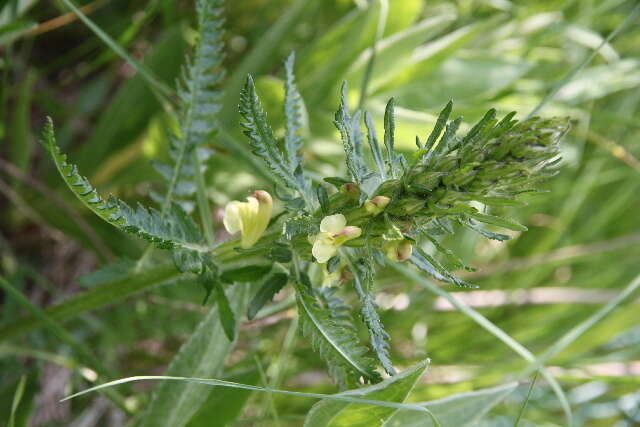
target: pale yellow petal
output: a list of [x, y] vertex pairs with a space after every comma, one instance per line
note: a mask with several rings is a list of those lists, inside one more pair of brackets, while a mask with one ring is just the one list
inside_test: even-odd
[[319, 263], [325, 263], [332, 257], [337, 254], [337, 249], [331, 242], [324, 239], [317, 239], [312, 248], [312, 253], [313, 255]]
[[226, 205], [223, 219], [223, 223], [226, 230], [231, 234], [241, 231], [242, 225], [239, 210], [238, 204], [242, 203], [237, 201], [232, 201]]
[[345, 216], [341, 214], [337, 214], [324, 217], [320, 225], [320, 231], [329, 233], [336, 234], [341, 232], [345, 227], [347, 222]]

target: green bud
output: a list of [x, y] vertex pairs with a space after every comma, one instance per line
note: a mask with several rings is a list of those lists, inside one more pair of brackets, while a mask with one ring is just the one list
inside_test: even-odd
[[384, 211], [384, 210], [390, 202], [390, 198], [385, 196], [377, 196], [372, 199], [365, 201], [364, 206], [366, 211], [370, 214], [374, 216], [379, 214]]

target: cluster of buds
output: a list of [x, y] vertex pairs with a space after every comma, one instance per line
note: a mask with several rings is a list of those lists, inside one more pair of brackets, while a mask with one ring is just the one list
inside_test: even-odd
[[[309, 251], [315, 261], [323, 266], [326, 285], [345, 280], [348, 270], [343, 264], [328, 271], [327, 263], [337, 255], [342, 245], [356, 246], [369, 245], [380, 250], [391, 260], [401, 262], [408, 260], [413, 252], [414, 239], [431, 221], [445, 216], [452, 217], [470, 212], [468, 203], [473, 200], [488, 204], [509, 199], [527, 190], [540, 180], [552, 175], [559, 152], [559, 140], [568, 129], [568, 121], [564, 119], [544, 119], [534, 118], [517, 123], [509, 115], [495, 126], [487, 126], [474, 133], [473, 129], [463, 138], [454, 137], [430, 147], [420, 147], [404, 170], [402, 177], [387, 180], [379, 184], [372, 197], [365, 199], [359, 185], [349, 182], [339, 185], [338, 191], [329, 197], [323, 209], [326, 215], [320, 222], [318, 231], [308, 234]], [[249, 248], [256, 243], [269, 224], [272, 208], [272, 198], [266, 191], [256, 191], [244, 202], [235, 201], [228, 204], [225, 211], [224, 224], [229, 233], [241, 232], [241, 248]]]

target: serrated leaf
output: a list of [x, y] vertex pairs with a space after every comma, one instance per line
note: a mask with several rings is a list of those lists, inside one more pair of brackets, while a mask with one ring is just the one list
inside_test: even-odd
[[330, 373], [334, 379], [351, 383], [350, 379], [362, 378], [367, 381], [376, 382], [380, 380], [380, 376], [375, 370], [371, 359], [367, 356], [368, 350], [362, 346], [355, 330], [351, 327], [333, 319], [329, 310], [320, 306], [307, 276], [301, 275], [302, 283], [294, 282], [296, 290], [296, 298], [302, 330], [305, 336], [310, 337], [314, 348], [326, 362]]
[[436, 142], [440, 136], [447, 123], [453, 107], [452, 101], [449, 101], [440, 113], [436, 121], [436, 123], [425, 144], [428, 149], [433, 149]]
[[289, 188], [303, 192], [305, 190], [299, 188], [299, 184], [294, 174], [294, 170], [290, 168], [283, 156], [273, 132], [255, 89], [253, 78], [249, 75], [243, 88], [240, 94], [239, 112], [243, 119], [241, 123], [244, 134], [249, 138], [251, 147], [254, 154], [263, 159], [267, 165]]
[[365, 123], [367, 128], [368, 136], [368, 142], [376, 165], [382, 181], [386, 181], [387, 177], [386, 169], [380, 146], [378, 141], [374, 124], [370, 114], [367, 112], [365, 112]]
[[[181, 77], [177, 82], [177, 97], [179, 101], [179, 109], [176, 116], [179, 132], [170, 138], [170, 155], [172, 164], [169, 171], [164, 168], [155, 167], [167, 179], [167, 192], [159, 199], [164, 213], [174, 201], [181, 203], [193, 199], [197, 188], [196, 181], [200, 175], [206, 173], [206, 162], [212, 154], [204, 145], [219, 126], [217, 114], [221, 108], [220, 100], [222, 93], [216, 89], [224, 76], [222, 65], [224, 57], [224, 37], [222, 0], [199, 0], [196, 2], [198, 25], [198, 35], [192, 56], [186, 58]], [[209, 220], [203, 218], [203, 223]]]
[[302, 123], [304, 112], [304, 105], [300, 94], [296, 86], [294, 72], [295, 54], [292, 52], [285, 62], [285, 100], [284, 104], [285, 124], [285, 132], [284, 143], [287, 161], [293, 170], [301, 166], [301, 155], [298, 153], [302, 146], [302, 139], [301, 134], [303, 125]]
[[398, 175], [395, 169], [396, 163], [396, 156], [394, 148], [395, 131], [394, 102], [394, 98], [390, 98], [385, 108], [384, 119], [384, 142], [387, 152], [387, 167], [388, 175], [395, 179]]
[[367, 328], [372, 346], [381, 364], [386, 372], [390, 375], [395, 375], [396, 371], [392, 364], [389, 353], [389, 345], [390, 336], [385, 330], [381, 320], [377, 311], [377, 306], [373, 293], [373, 260], [363, 260], [353, 263], [348, 260], [354, 279], [356, 292], [360, 301], [361, 306], [360, 313], [362, 320]]
[[464, 264], [464, 262], [458, 257], [449, 249], [445, 247], [436, 239], [428, 234], [426, 236], [433, 245], [438, 252], [442, 253], [453, 266], [453, 268], [459, 269], [463, 269], [467, 271], [475, 271], [475, 268], [470, 267]]
[[153, 208], [149, 209], [139, 204], [136, 208], [132, 208], [124, 202], [111, 195], [107, 201], [103, 199], [85, 177], [79, 174], [77, 167], [67, 162], [67, 157], [60, 152], [55, 140], [53, 122], [48, 118], [43, 131], [43, 144], [50, 154], [61, 176], [69, 188], [85, 206], [105, 221], [125, 232], [139, 236], [164, 249], [180, 248], [191, 251], [206, 252], [207, 248], [201, 245], [201, 237], [196, 225], [187, 217], [181, 209], [174, 205], [170, 212], [163, 218], [161, 214]]
[[511, 236], [499, 233], [492, 232], [481, 228], [474, 224], [469, 221], [461, 221], [462, 224], [472, 230], [480, 234], [485, 237], [493, 240], [502, 241], [510, 240]]
[[285, 286], [288, 281], [288, 275], [284, 273], [277, 273], [267, 277], [267, 278], [262, 285], [251, 301], [247, 313], [248, 320], [252, 320], [262, 307], [267, 303], [272, 300], [275, 295]]
[[466, 214], [476, 220], [483, 223], [494, 225], [507, 229], [518, 231], [527, 231], [528, 228], [514, 220], [483, 213], [477, 212], [470, 212]]
[[[326, 400], [316, 403], [309, 412], [305, 420], [304, 427], [379, 427], [384, 425], [387, 420], [396, 414], [397, 409], [391, 408], [372, 407], [354, 403], [339, 402]], [[381, 383], [355, 390], [351, 390], [338, 394], [345, 396], [352, 396], [400, 403], [405, 402], [410, 393], [424, 373], [428, 365], [428, 360], [404, 371], [393, 377], [387, 379]], [[416, 413], [415, 416], [420, 418], [425, 422], [430, 419], [428, 413]]]
[[300, 215], [287, 219], [283, 225], [283, 233], [288, 240], [290, 240], [297, 236], [302, 235], [306, 236], [316, 234], [319, 232], [319, 220], [316, 218], [309, 215]]
[[447, 270], [442, 264], [422, 250], [419, 246], [415, 246], [410, 261], [421, 270], [438, 280], [454, 284], [462, 287], [473, 288], [478, 288], [476, 286], [466, 282], [456, 277]]
[[347, 97], [346, 81], [342, 86], [340, 107], [335, 114], [334, 124], [340, 133], [346, 157], [346, 162], [349, 173], [356, 184], [361, 184], [364, 180], [364, 178], [367, 173], [367, 168], [364, 161], [362, 151], [363, 140], [359, 121], [361, 115], [357, 112], [351, 117]]

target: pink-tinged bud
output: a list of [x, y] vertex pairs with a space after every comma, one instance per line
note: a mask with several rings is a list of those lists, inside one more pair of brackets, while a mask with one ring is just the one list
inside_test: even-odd
[[364, 206], [366, 211], [370, 214], [375, 216], [383, 212], [386, 207], [390, 203], [390, 198], [385, 196], [377, 196], [372, 199], [365, 201]]
[[411, 257], [413, 249], [412, 243], [408, 240], [395, 240], [387, 243], [384, 248], [387, 257], [393, 261], [399, 262], [403, 262], [407, 260]]
[[347, 226], [342, 230], [343, 231], [339, 234], [347, 238], [346, 240], [348, 240], [356, 238], [361, 236], [362, 232], [361, 228], [360, 228], [356, 226]]
[[261, 205], [262, 204], [272, 206], [272, 198], [269, 193], [263, 190], [257, 190], [253, 192], [253, 197], [255, 197]]

